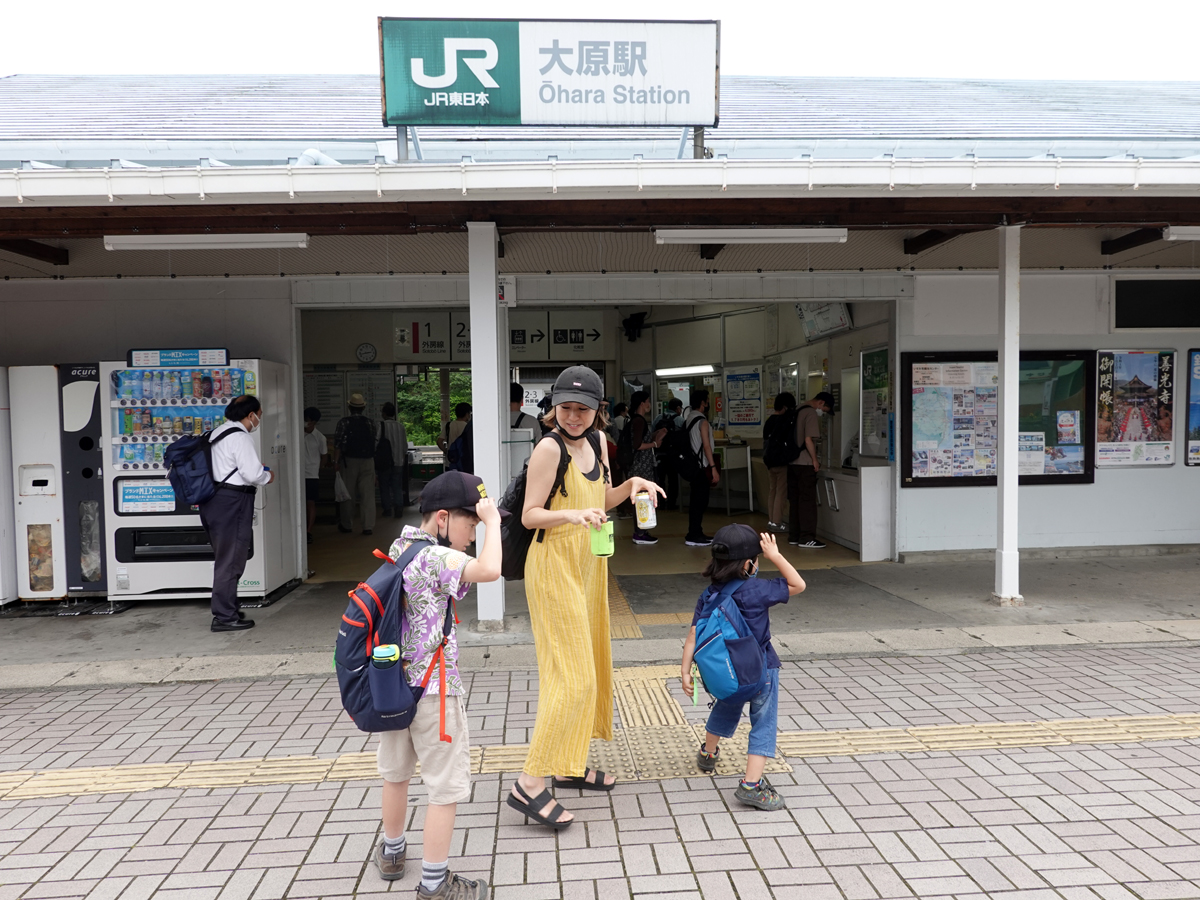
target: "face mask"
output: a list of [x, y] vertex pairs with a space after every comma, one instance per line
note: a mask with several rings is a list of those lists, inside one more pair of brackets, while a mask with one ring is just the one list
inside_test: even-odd
[[250, 433], [256, 432], [261, 424], [261, 420], [257, 414], [251, 414], [255, 416], [255, 420], [253, 426], [246, 429]]
[[820, 409], [815, 409], [815, 410], [817, 417], [823, 417], [824, 415], [824, 410]]
[[747, 574], [747, 578], [755, 578], [759, 572], [760, 567], [758, 562], [759, 561], [755, 560], [752, 568]]
[[443, 535], [439, 526], [437, 537], [437, 542], [439, 546], [446, 548], [452, 548], [452, 546], [448, 536], [449, 520], [449, 516], [447, 519], [447, 531], [446, 535]]

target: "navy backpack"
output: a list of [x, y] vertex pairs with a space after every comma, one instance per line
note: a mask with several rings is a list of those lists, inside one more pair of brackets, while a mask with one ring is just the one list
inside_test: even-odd
[[[211, 452], [214, 445], [238, 430], [231, 427], [212, 440], [210, 431], [198, 436], [187, 436], [170, 445], [164, 452], [164, 461], [168, 468], [168, 478], [175, 491], [178, 504], [186, 506], [193, 506], [207, 502], [216, 493], [216, 484], [213, 478]], [[233, 475], [234, 469], [220, 483], [227, 481]]]
[[334, 660], [343, 706], [359, 729], [371, 733], [408, 728], [435, 668], [441, 663], [441, 740], [451, 742], [445, 731], [446, 672], [444, 650], [456, 619], [452, 603], [448, 601], [442, 639], [419, 686], [409, 686], [406, 675], [407, 663], [405, 659], [386, 669], [371, 664], [375, 646], [387, 644], [401, 645], [406, 623], [403, 572], [420, 552], [434, 545], [416, 540], [394, 561], [377, 549], [373, 553], [385, 561], [370, 578], [348, 593], [350, 600], [339, 629]]
[[762, 691], [766, 682], [766, 662], [764, 650], [747, 625], [733, 595], [746, 581], [733, 578], [710, 596], [696, 625], [696, 648], [693, 656], [701, 675], [705, 689], [716, 699], [739, 704], [750, 700]]

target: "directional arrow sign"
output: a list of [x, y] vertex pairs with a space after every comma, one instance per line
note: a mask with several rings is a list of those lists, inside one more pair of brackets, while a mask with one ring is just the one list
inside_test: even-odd
[[612, 348], [607, 346], [605, 312], [593, 310], [554, 310], [549, 312], [549, 352], [551, 361], [581, 362], [605, 359]]
[[528, 362], [549, 361], [549, 343], [546, 337], [550, 330], [547, 312], [510, 309], [508, 316], [508, 321], [510, 336], [510, 359], [515, 366]]

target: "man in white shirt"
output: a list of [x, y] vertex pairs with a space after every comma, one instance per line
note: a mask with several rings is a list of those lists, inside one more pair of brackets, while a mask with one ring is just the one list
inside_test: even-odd
[[326, 436], [315, 427], [321, 416], [320, 410], [315, 407], [309, 407], [304, 410], [305, 423], [303, 440], [304, 454], [304, 467], [307, 525], [307, 543], [313, 543], [312, 529], [315, 524], [319, 494], [319, 474], [322, 467], [328, 463], [328, 442]]
[[251, 544], [254, 498], [258, 486], [270, 484], [275, 478], [274, 473], [262, 465], [249, 434], [259, 428], [262, 422], [261, 405], [257, 397], [246, 395], [234, 399], [225, 408], [226, 421], [210, 435], [213, 480], [217, 489], [212, 498], [199, 506], [199, 514], [214, 552], [214, 569], [211, 602], [213, 632], [237, 631], [253, 628], [254, 622], [241, 616], [236, 587], [245, 569]]
[[510, 387], [510, 428], [533, 428], [537, 425], [536, 418], [524, 412], [522, 408], [524, 400], [524, 389], [519, 383], [511, 382]]

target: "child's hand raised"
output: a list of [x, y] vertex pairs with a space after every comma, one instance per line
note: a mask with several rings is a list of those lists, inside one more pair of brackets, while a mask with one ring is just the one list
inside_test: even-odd
[[760, 545], [763, 555], [768, 559], [774, 562], [779, 558], [783, 557], [778, 547], [775, 535], [770, 533], [760, 533]]

